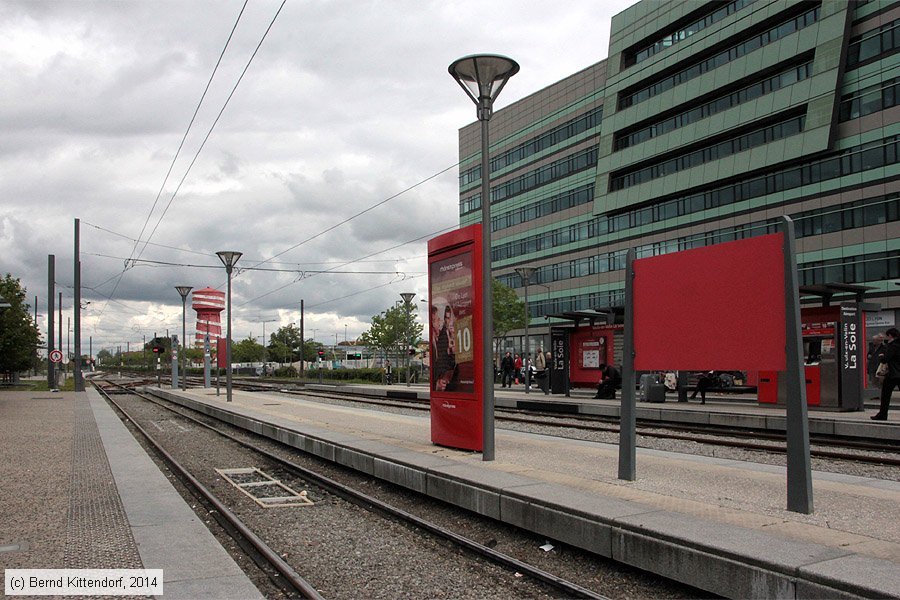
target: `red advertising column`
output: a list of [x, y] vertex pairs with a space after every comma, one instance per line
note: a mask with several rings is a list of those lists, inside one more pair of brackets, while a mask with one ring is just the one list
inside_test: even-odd
[[477, 451], [483, 451], [482, 407], [483, 365], [481, 359], [482, 312], [481, 301], [482, 280], [481, 269], [481, 224], [475, 224], [434, 238], [428, 242], [429, 264], [429, 326], [431, 349], [431, 371], [430, 382], [432, 442], [440, 445]]

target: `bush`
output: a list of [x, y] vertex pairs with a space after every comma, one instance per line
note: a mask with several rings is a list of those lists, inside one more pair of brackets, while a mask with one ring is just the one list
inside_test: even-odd
[[292, 366], [288, 366], [286, 367], [280, 367], [275, 370], [274, 375], [276, 377], [280, 377], [295, 378], [298, 376], [298, 372], [296, 368]]

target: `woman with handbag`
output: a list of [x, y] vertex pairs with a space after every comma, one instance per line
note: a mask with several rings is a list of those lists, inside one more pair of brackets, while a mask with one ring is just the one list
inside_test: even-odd
[[883, 352], [878, 355], [879, 366], [875, 376], [883, 376], [879, 412], [871, 417], [872, 420], [887, 420], [888, 411], [890, 406], [891, 396], [895, 387], [900, 387], [900, 330], [892, 327], [885, 332], [887, 342]]

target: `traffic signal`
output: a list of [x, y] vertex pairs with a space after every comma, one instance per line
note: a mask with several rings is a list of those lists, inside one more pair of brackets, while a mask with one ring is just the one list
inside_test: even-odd
[[165, 352], [165, 347], [163, 343], [161, 338], [154, 338], [151, 342], [151, 349], [154, 354], [159, 354]]
[[325, 351], [321, 349], [319, 350], [318, 351], [318, 356], [320, 359], [324, 358], [325, 355]]

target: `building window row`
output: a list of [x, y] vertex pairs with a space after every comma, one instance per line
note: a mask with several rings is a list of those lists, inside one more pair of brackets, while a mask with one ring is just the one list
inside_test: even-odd
[[[599, 126], [602, 121], [602, 106], [593, 109], [553, 129], [501, 153], [490, 160], [490, 168], [492, 173], [511, 165], [524, 160], [540, 152]], [[459, 177], [461, 188], [481, 179], [481, 164], [462, 172]]]
[[[890, 280], [900, 278], [900, 251], [884, 252], [845, 257], [824, 261], [811, 261], [798, 266], [800, 285], [816, 285], [835, 282], [854, 284]], [[555, 314], [572, 311], [620, 307], [624, 305], [624, 289], [613, 289], [605, 291], [560, 298], [552, 298], [529, 302], [529, 314], [533, 320]]]
[[900, 82], [896, 79], [890, 79], [876, 85], [865, 88], [859, 91], [843, 96], [840, 103], [839, 118], [842, 122], [868, 115], [895, 106], [900, 92]]
[[[516, 195], [521, 194], [574, 174], [589, 168], [595, 168], [598, 154], [596, 147], [592, 147], [506, 181], [491, 188], [491, 204], [496, 203]], [[463, 215], [481, 207], [480, 193], [461, 201], [460, 214]]]
[[807, 62], [798, 66], [792, 65], [778, 73], [739, 90], [717, 98], [674, 116], [662, 119], [634, 131], [617, 133], [614, 144], [614, 150], [618, 151], [694, 123], [731, 108], [750, 101], [808, 78], [812, 72], [812, 62]]
[[523, 223], [528, 222], [578, 206], [592, 202], [594, 198], [594, 184], [590, 183], [540, 201], [523, 206], [509, 212], [492, 217], [492, 231], [499, 231]]
[[820, 7], [818, 6], [800, 15], [793, 17], [762, 33], [754, 35], [750, 38], [710, 57], [699, 61], [672, 75], [668, 75], [651, 85], [632, 93], [623, 92], [619, 99], [618, 106], [620, 110], [637, 104], [686, 82], [691, 80], [767, 45], [771, 44], [816, 22], [820, 17]]
[[756, 0], [735, 0], [726, 4], [716, 3], [711, 3], [712, 11], [688, 25], [662, 37], [650, 44], [625, 53], [623, 57], [623, 67], [628, 67], [643, 61], [663, 50], [676, 44], [748, 6]]
[[613, 191], [624, 189], [685, 170], [775, 141], [801, 133], [805, 122], [805, 116], [798, 116], [770, 125], [759, 127], [736, 137], [731, 137], [723, 141], [622, 174], [613, 174], [610, 178], [609, 189]]
[[[633, 210], [610, 217], [601, 215], [585, 222], [498, 245], [492, 247], [492, 261], [504, 260], [555, 247], [557, 242], [569, 243], [687, 215], [795, 188], [861, 172], [869, 169], [898, 163], [899, 137], [894, 136], [848, 149], [816, 161], [799, 166], [779, 170], [769, 174], [689, 196], [676, 198], [651, 206]], [[573, 240], [572, 232], [576, 232], [580, 235]]]
[[[900, 193], [886, 195], [844, 204], [839, 207], [829, 207], [791, 214], [797, 239], [823, 234], [900, 221]], [[770, 220], [729, 227], [642, 245], [635, 248], [637, 257], [642, 258], [707, 246], [719, 243], [738, 240], [779, 231], [779, 218]], [[624, 269], [626, 250], [611, 252], [539, 267], [531, 277], [534, 284], [544, 284]], [[517, 273], [511, 272], [497, 278], [511, 288], [520, 288], [524, 285]]]
[[898, 163], [898, 135], [886, 138], [844, 150], [818, 160], [798, 166], [781, 169], [766, 175], [758, 176], [703, 192], [673, 198], [648, 207], [632, 210], [610, 217], [607, 222], [598, 225], [603, 229], [613, 232], [661, 221], [760, 197], [880, 167]]
[[846, 64], [848, 69], [857, 67], [862, 64], [881, 57], [885, 54], [900, 48], [900, 21], [895, 20], [876, 29], [851, 38], [849, 43]]

